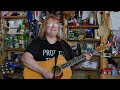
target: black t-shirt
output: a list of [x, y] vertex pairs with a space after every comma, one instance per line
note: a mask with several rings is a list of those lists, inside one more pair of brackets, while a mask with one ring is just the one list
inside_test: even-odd
[[68, 45], [66, 41], [62, 40], [64, 43], [64, 45], [67, 51], [67, 53], [69, 57], [69, 59], [65, 56], [63, 49], [61, 46], [60, 41], [56, 41], [54, 44], [50, 44], [47, 40], [48, 39], [42, 40], [39, 38], [36, 39], [32, 40], [29, 46], [27, 47], [25, 52], [27, 52], [31, 53], [36, 61], [45, 61], [50, 59], [54, 57], [56, 50], [58, 53], [58, 55], [62, 55], [67, 59], [65, 60], [69, 60], [74, 58], [74, 56], [72, 50], [69, 45]]

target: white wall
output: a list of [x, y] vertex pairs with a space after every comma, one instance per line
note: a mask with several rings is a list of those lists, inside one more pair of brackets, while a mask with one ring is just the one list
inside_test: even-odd
[[112, 30], [114, 35], [119, 34], [120, 34], [120, 11], [118, 12], [111, 12], [110, 15], [110, 30]]
[[111, 12], [110, 15], [110, 30], [119, 30], [120, 32], [120, 12]]

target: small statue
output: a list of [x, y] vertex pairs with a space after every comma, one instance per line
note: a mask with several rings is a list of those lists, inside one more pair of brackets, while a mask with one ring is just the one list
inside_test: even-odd
[[114, 34], [113, 41], [114, 42], [115, 42], [117, 50], [117, 54], [119, 54], [120, 52], [120, 33], [119, 33], [115, 35]]

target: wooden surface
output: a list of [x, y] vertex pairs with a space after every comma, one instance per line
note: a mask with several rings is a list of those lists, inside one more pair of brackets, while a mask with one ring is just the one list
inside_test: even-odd
[[78, 29], [83, 28], [94, 28], [95, 29], [100, 27], [98, 26], [89, 25], [87, 26], [65, 26], [68, 28], [74, 28]]
[[101, 74], [100, 77], [102, 79], [120, 79], [120, 74], [119, 74], [116, 76], [109, 75], [105, 75]]
[[72, 40], [68, 39], [70, 41], [87, 41], [100, 42], [102, 40], [100, 39], [96, 39], [90, 38], [86, 38], [84, 39], [79, 39], [81, 40], [76, 39]]
[[[108, 13], [107, 16], [105, 19], [107, 21], [104, 21], [104, 23], [108, 23], [104, 25], [108, 25], [103, 28], [106, 30], [103, 30], [107, 33], [101, 37], [101, 43], [106, 43], [107, 42], [107, 38], [110, 32], [109, 26], [110, 22], [110, 20], [109, 22], [110, 17]], [[100, 63], [101, 67], [100, 65], [101, 68], [106, 68], [107, 67], [107, 63], [108, 63], [106, 58], [102, 57], [101, 58], [101, 63], [100, 61], [101, 65]], [[104, 18], [106, 15], [105, 11], [103, 13], [104, 17], [103, 15]]]
[[5, 51], [17, 51], [24, 52], [25, 50], [25, 48], [4, 48]]
[[112, 57], [115, 58], [120, 58], [120, 54], [112, 54]]
[[99, 72], [97, 71], [89, 71], [81, 70], [77, 70], [73, 69], [72, 72], [73, 73], [71, 79], [100, 79]]

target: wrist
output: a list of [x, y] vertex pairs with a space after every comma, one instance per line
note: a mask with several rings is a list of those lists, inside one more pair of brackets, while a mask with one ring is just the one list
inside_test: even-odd
[[93, 56], [93, 54], [88, 54], [91, 56]]

